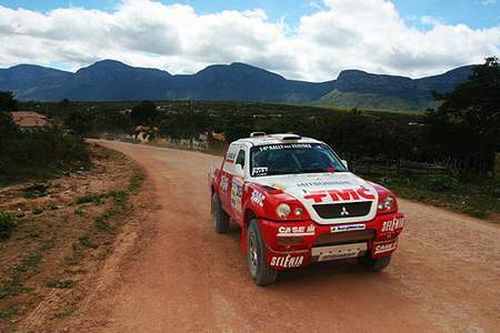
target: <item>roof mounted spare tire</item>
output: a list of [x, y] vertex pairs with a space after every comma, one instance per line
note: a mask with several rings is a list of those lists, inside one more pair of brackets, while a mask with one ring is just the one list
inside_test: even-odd
[[227, 213], [223, 209], [221, 205], [220, 200], [216, 192], [212, 196], [211, 205], [211, 209], [214, 227], [215, 232], [223, 234], [228, 232], [229, 228], [229, 217]]

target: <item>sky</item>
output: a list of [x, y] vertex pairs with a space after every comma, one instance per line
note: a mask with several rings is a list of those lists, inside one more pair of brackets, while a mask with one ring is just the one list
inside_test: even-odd
[[334, 79], [343, 69], [357, 69], [373, 72], [418, 77], [440, 73], [458, 66], [482, 62], [485, 57], [500, 54], [500, 0], [246, 0], [213, 0], [209, 1], [193, 0], [162, 1], [156, 0], [79, 0], [29, 1], [0, 0], [0, 69], [23, 63], [30, 63], [74, 71], [101, 59], [115, 59], [134, 66], [160, 68], [175, 74], [196, 72], [211, 64], [220, 63], [243, 62], [270, 70], [291, 79], [322, 81]]

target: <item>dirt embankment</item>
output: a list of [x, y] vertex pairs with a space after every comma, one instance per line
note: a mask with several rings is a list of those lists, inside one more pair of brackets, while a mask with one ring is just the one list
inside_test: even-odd
[[143, 230], [137, 219], [144, 213], [147, 202], [139, 193], [144, 177], [141, 168], [121, 154], [95, 145], [92, 149], [93, 155], [93, 167], [89, 170], [83, 170], [41, 183], [28, 183], [0, 188], [0, 211], [9, 212], [16, 226], [10, 238], [0, 243], [0, 332], [9, 331], [32, 332], [65, 330], [67, 323], [80, 315], [87, 301], [104, 283], [113, 280], [119, 258], [134, 245], [135, 238]]

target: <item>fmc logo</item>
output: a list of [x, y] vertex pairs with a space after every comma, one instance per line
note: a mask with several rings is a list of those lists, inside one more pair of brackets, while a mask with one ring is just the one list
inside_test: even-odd
[[364, 199], [370, 200], [374, 200], [375, 196], [368, 189], [364, 188], [360, 188], [358, 189], [331, 190], [325, 191], [316, 191], [304, 196], [304, 199], [312, 200], [316, 203], [321, 203], [326, 197], [330, 196], [332, 200], [336, 202], [341, 201], [348, 201]]

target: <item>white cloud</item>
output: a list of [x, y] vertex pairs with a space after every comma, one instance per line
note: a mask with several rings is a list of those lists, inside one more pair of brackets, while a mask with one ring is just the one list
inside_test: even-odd
[[420, 22], [425, 25], [434, 26], [438, 25], [443, 24], [443, 21], [439, 18], [431, 16], [424, 16], [420, 17]]
[[110, 12], [71, 7], [43, 13], [21, 9], [15, 10], [0, 6], [0, 68], [20, 63], [61, 64], [72, 69], [106, 58], [116, 59], [136, 66], [161, 68], [173, 73], [192, 73], [214, 63], [244, 62], [275, 71], [289, 78], [313, 80], [331, 80], [343, 69], [356, 68], [374, 72], [420, 76], [443, 71], [459, 65], [481, 62], [484, 57], [500, 53], [500, 27], [474, 30], [465, 25], [447, 25], [431, 17], [424, 17], [419, 20], [430, 27], [424, 31], [404, 22], [391, 0], [325, 0], [314, 14], [303, 16], [297, 26], [291, 27], [282, 20], [275, 22], [269, 19], [263, 10], [237, 11], [225, 11], [209, 14], [199, 14], [190, 5], [166, 4], [149, 0], [125, 0]]
[[497, 3], [497, 0], [482, 0], [481, 3], [481, 4], [486, 6], [489, 5]]

